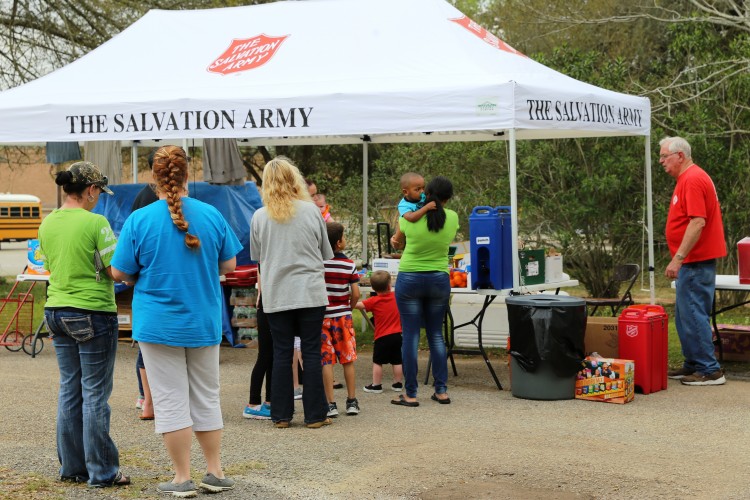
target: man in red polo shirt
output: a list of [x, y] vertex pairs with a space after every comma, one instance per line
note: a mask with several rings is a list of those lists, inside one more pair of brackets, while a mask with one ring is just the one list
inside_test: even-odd
[[714, 353], [713, 334], [709, 320], [715, 288], [716, 259], [726, 256], [726, 245], [718, 196], [713, 182], [707, 173], [693, 162], [689, 143], [681, 137], [669, 137], [660, 141], [660, 153], [659, 160], [666, 173], [675, 178], [676, 184], [670, 203], [666, 226], [666, 238], [672, 258], [665, 271], [667, 278], [676, 279], [675, 323], [685, 360], [682, 368], [668, 372], [669, 378], [680, 379], [684, 385], [721, 385], [727, 382]]

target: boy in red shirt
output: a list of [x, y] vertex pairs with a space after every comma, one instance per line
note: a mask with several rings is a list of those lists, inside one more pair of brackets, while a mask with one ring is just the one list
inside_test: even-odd
[[376, 393], [382, 393], [382, 386], [383, 364], [392, 364], [394, 382], [391, 387], [395, 392], [399, 392], [403, 389], [402, 378], [402, 330], [394, 292], [390, 289], [391, 277], [388, 272], [380, 270], [371, 274], [371, 285], [377, 295], [357, 303], [355, 308], [368, 312], [372, 312], [375, 323], [375, 336], [373, 358], [372, 383], [363, 388], [365, 392]]

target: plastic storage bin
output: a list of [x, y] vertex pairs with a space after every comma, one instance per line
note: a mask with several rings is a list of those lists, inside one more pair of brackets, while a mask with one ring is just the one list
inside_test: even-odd
[[740, 284], [750, 284], [750, 237], [746, 237], [737, 242], [738, 262], [738, 271]]
[[618, 348], [620, 358], [635, 361], [635, 386], [645, 394], [667, 389], [668, 322], [668, 317], [663, 307], [656, 305], [635, 305], [624, 309], [618, 319]]
[[506, 297], [505, 301], [508, 313], [512, 380], [511, 388], [513, 396], [526, 399], [549, 400], [571, 399], [575, 398], [575, 387], [576, 377], [584, 357], [584, 337], [586, 322], [586, 308], [584, 299], [575, 297], [539, 294], [534, 295]]
[[512, 261], [512, 252], [511, 207], [501, 206], [497, 207], [479, 206], [474, 208], [469, 218], [470, 239], [471, 289], [509, 289], [513, 287]]

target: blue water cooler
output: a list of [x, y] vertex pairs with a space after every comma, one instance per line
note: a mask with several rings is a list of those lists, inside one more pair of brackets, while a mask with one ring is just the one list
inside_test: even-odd
[[469, 218], [471, 269], [471, 289], [509, 289], [513, 287], [512, 256], [511, 207], [503, 206], [495, 207], [479, 206], [474, 208]]

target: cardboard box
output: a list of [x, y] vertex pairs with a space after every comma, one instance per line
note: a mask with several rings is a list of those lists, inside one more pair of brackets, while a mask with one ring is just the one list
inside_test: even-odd
[[587, 320], [586, 328], [584, 338], [585, 353], [590, 354], [596, 352], [601, 356], [607, 358], [617, 358], [619, 354], [618, 318], [614, 317], [607, 317], [589, 316]]
[[376, 258], [372, 260], [372, 271], [383, 270], [389, 272], [393, 277], [397, 276], [399, 268], [400, 260], [398, 259]]
[[545, 257], [545, 283], [551, 283], [563, 281], [563, 255], [555, 255]]
[[544, 250], [519, 250], [520, 272], [520, 286], [542, 284], [545, 282], [545, 254]]
[[456, 269], [466, 270], [466, 266], [470, 263], [470, 254], [464, 254], [462, 253], [454, 255], [452, 267]]
[[131, 288], [115, 294], [115, 299], [117, 307], [118, 327], [120, 331], [132, 331], [132, 303], [133, 289]]
[[[718, 324], [719, 332], [723, 349], [723, 361], [741, 361], [745, 362], [750, 361], [750, 326], [740, 325]], [[719, 352], [717, 345], [715, 352], [718, 359]]]
[[575, 399], [624, 404], [633, 400], [635, 391], [634, 378], [634, 361], [609, 358], [598, 358], [587, 356], [582, 363], [582, 370], [577, 374]]

